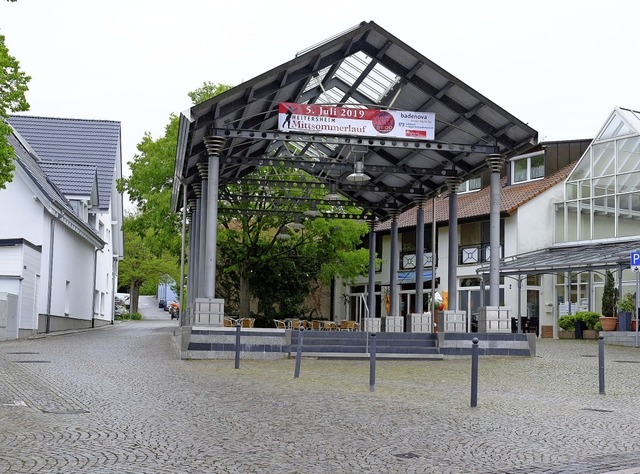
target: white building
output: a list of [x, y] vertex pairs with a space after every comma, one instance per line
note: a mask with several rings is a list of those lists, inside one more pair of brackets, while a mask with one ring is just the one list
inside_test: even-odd
[[61, 119], [13, 115], [8, 121], [15, 131], [9, 139], [16, 153], [16, 168], [13, 179], [0, 193], [0, 206], [3, 222], [12, 224], [0, 227], [0, 339], [28, 336], [37, 333], [112, 324], [118, 261], [122, 258], [122, 197], [116, 190], [116, 181], [121, 175], [120, 122]]
[[[523, 155], [515, 157], [505, 167], [501, 183], [500, 218], [501, 275], [500, 280], [500, 304], [511, 308], [512, 317], [520, 317], [544, 338], [556, 335], [558, 316], [579, 309], [599, 312], [605, 269], [616, 271], [620, 293], [635, 292], [635, 275], [629, 269], [629, 253], [640, 248], [640, 113], [616, 107], [594, 140], [581, 140], [542, 143]], [[458, 193], [458, 255], [455, 295], [448, 294], [449, 240], [448, 191], [423, 205], [425, 227], [424, 294], [431, 294], [431, 256], [435, 247], [435, 267], [436, 289], [448, 298], [448, 307], [466, 311], [468, 320], [472, 321], [478, 307], [488, 305], [489, 213], [490, 192], [488, 176], [482, 175], [461, 184]], [[404, 316], [415, 312], [415, 290], [416, 208], [398, 216], [400, 306], [397, 315]], [[388, 316], [383, 299], [389, 285], [390, 267], [390, 220], [377, 226], [377, 250], [382, 263], [376, 270], [376, 317]], [[350, 286], [340, 285], [333, 302], [337, 319], [359, 319], [366, 313], [363, 296], [367, 291], [367, 276]], [[339, 297], [345, 294], [351, 295], [351, 303], [346, 309]], [[436, 221], [435, 246], [432, 242], [432, 220]]]

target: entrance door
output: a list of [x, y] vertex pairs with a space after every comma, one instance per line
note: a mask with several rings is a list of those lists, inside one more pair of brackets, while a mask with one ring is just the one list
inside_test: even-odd
[[465, 311], [466, 311], [468, 324], [467, 332], [477, 332], [477, 323], [478, 309], [480, 305], [480, 288], [474, 289], [465, 289], [459, 290], [459, 309]]
[[527, 317], [529, 321], [528, 326], [531, 330], [535, 328], [536, 335], [539, 335], [539, 319], [540, 297], [540, 291], [536, 289], [527, 289]]

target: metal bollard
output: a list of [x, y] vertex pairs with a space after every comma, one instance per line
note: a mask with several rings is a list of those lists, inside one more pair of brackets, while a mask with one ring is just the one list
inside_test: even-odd
[[477, 337], [474, 337], [472, 341], [473, 342], [472, 351], [472, 357], [471, 380], [471, 407], [477, 407], [477, 396], [478, 374], [478, 367], [479, 345], [478, 346], [479, 341]]
[[235, 350], [235, 369], [239, 369], [240, 363], [240, 335], [241, 325], [238, 321], [236, 324], [236, 329]]
[[375, 339], [376, 334], [372, 332], [371, 336], [370, 353], [370, 391], [373, 392], [375, 388], [375, 381], [376, 359], [376, 337]]
[[605, 365], [604, 342], [604, 335], [599, 335], [598, 347], [599, 357], [599, 393], [603, 395], [605, 394]]
[[300, 371], [301, 359], [303, 343], [304, 327], [300, 327], [298, 333], [298, 343], [297, 347], [295, 367], [294, 378], [299, 378]]

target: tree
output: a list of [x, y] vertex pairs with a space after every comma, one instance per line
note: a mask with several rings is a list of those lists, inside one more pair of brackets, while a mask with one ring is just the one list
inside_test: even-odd
[[7, 139], [12, 130], [6, 121], [10, 112], [28, 111], [29, 105], [25, 97], [25, 93], [29, 90], [27, 85], [31, 78], [20, 70], [19, 63], [14, 57], [9, 54], [9, 51], [5, 44], [5, 37], [0, 34], [0, 189], [4, 189], [7, 182], [11, 182], [14, 168], [14, 150], [9, 144]]
[[[146, 282], [155, 286], [168, 275], [178, 282], [177, 265], [174, 260], [165, 252], [158, 256], [154, 255], [145, 244], [144, 240], [135, 232], [129, 232], [124, 243], [124, 250], [125, 258], [119, 265], [119, 285], [129, 287], [130, 297], [130, 310], [134, 313], [138, 311], [138, 305], [140, 289]], [[130, 226], [137, 218], [129, 216], [125, 218], [124, 229]]]
[[[129, 230], [136, 233], [145, 240], [145, 244], [156, 257], [167, 249], [172, 255], [179, 256], [181, 247], [179, 227], [180, 216], [170, 210], [179, 122], [178, 116], [171, 114], [163, 136], [156, 139], [147, 131], [137, 146], [138, 153], [127, 163], [131, 171], [131, 176], [118, 181], [118, 192], [127, 192], [130, 200], [136, 207], [138, 217], [129, 224]], [[209, 94], [216, 95], [232, 87], [224, 84], [214, 84], [206, 82], [201, 88], [188, 94], [194, 100], [201, 100]]]
[[[304, 221], [305, 230], [297, 232], [290, 231], [290, 240], [283, 241], [275, 238], [280, 229], [285, 230], [293, 215], [299, 215], [305, 210], [299, 204], [288, 206], [281, 202], [275, 208], [274, 199], [292, 198], [321, 199], [325, 191], [319, 186], [282, 187], [282, 181], [298, 182], [315, 180], [302, 170], [274, 167], [258, 169], [251, 177], [260, 179], [261, 185], [230, 185], [220, 191], [219, 201], [220, 205], [217, 261], [218, 265], [216, 294], [225, 299], [225, 307], [243, 317], [250, 317], [250, 302], [252, 297], [258, 301], [258, 309], [267, 319], [298, 316], [310, 310], [302, 306], [306, 297], [339, 275], [348, 280], [365, 273], [368, 267], [368, 253], [365, 249], [356, 250], [367, 231], [367, 225], [358, 221], [320, 218]], [[319, 205], [324, 210], [352, 213], [358, 210], [341, 206]], [[243, 209], [242, 214], [225, 212], [224, 208]], [[277, 179], [280, 183], [270, 187], [268, 179]], [[279, 212], [271, 214], [272, 209]]]
[[[268, 314], [301, 314], [305, 297], [337, 274], [348, 279], [365, 272], [368, 266], [367, 250], [355, 251], [367, 229], [363, 223], [320, 219], [308, 223], [308, 229], [284, 243], [275, 237], [293, 215], [304, 210], [278, 205], [279, 214], [269, 214], [274, 198], [304, 197], [321, 198], [325, 193], [318, 185], [311, 189], [315, 196], [310, 196], [306, 187], [284, 189], [281, 185], [271, 186], [233, 185], [221, 190], [219, 201], [220, 206], [216, 281], [216, 295], [225, 299], [225, 307], [243, 317], [250, 317], [250, 302], [252, 297], [257, 299], [261, 310]], [[158, 257], [165, 249], [178, 257], [180, 248], [179, 215], [172, 213], [170, 208], [178, 130], [178, 117], [171, 115], [164, 136], [154, 140], [147, 132], [138, 146], [139, 152], [129, 164], [132, 176], [117, 183], [120, 191], [127, 191], [132, 202], [136, 205], [137, 215], [125, 228], [139, 236], [147, 250]], [[259, 168], [252, 177], [300, 180], [312, 179], [306, 172], [279, 167]], [[188, 95], [196, 104], [228, 90], [231, 86], [207, 82]], [[246, 208], [245, 215], [223, 213], [225, 207]], [[251, 196], [250, 201], [234, 201], [238, 195]]]
[[602, 299], [602, 315], [608, 317], [613, 317], [615, 313], [614, 309], [616, 304], [615, 297], [615, 284], [614, 277], [612, 271], [606, 270], [605, 278], [605, 282]]

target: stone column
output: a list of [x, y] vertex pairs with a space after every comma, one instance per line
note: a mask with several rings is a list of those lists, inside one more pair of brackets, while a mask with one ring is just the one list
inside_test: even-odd
[[449, 196], [449, 217], [448, 254], [448, 310], [457, 310], [457, 280], [458, 258], [458, 247], [459, 243], [458, 232], [458, 196], [457, 192], [460, 181], [459, 177], [448, 180]]
[[416, 262], [415, 267], [416, 271], [415, 286], [415, 313], [419, 314], [423, 314], [424, 298], [424, 226], [425, 219], [424, 212], [424, 199], [419, 199], [417, 203], [416, 212]]
[[225, 142], [224, 137], [205, 137], [204, 141], [208, 156], [207, 162], [197, 164], [202, 180], [202, 227], [199, 233], [202, 239], [200, 246], [199, 264], [200, 292], [195, 302], [194, 314], [195, 324], [209, 326], [223, 326], [224, 316], [224, 300], [215, 298], [216, 274], [217, 219], [218, 211], [219, 165], [221, 151]]
[[375, 303], [376, 303], [375, 296], [375, 283], [376, 249], [376, 244], [375, 221], [370, 219], [369, 224], [369, 263], [368, 286], [368, 299], [367, 303], [369, 312], [368, 317], [372, 318], [375, 317], [376, 312]]
[[398, 231], [397, 212], [392, 213], [391, 230], [390, 265], [390, 312], [389, 316], [399, 316], [398, 285], [398, 264], [399, 260], [398, 241]]
[[500, 249], [500, 174], [505, 161], [503, 155], [494, 154], [487, 156], [487, 162], [488, 166], [491, 171], [490, 188], [490, 281], [489, 306], [499, 306], [499, 271]]
[[197, 297], [205, 297], [206, 293], [206, 280], [205, 276], [206, 268], [206, 261], [207, 227], [208, 190], [207, 163], [198, 163], [197, 165], [199, 174], [201, 178], [200, 205], [198, 210], [199, 222], [199, 230], [198, 266], [198, 292]]

